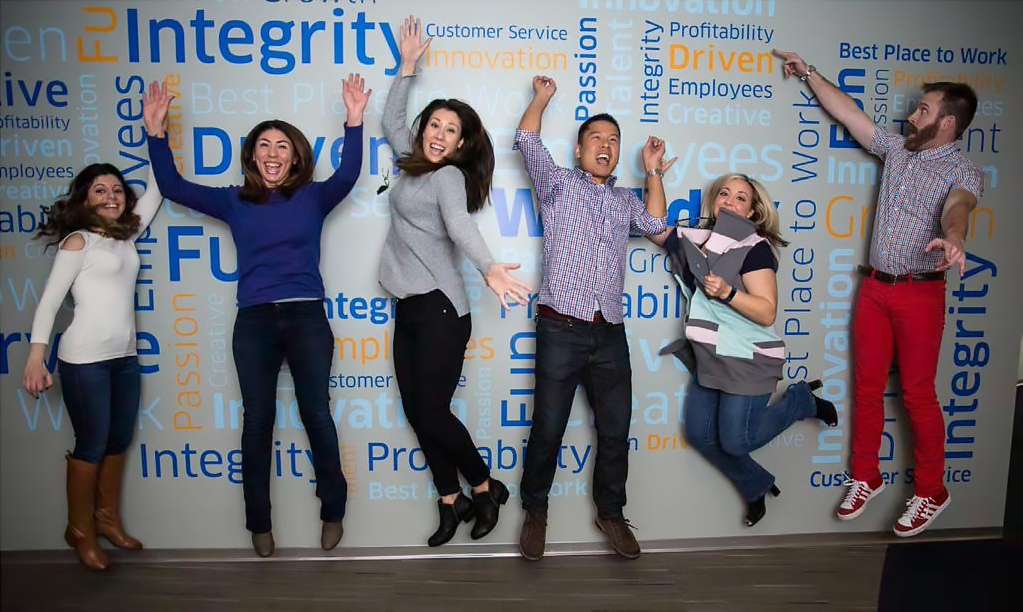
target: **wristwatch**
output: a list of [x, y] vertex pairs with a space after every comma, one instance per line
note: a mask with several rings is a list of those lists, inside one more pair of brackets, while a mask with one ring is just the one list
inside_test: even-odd
[[732, 286], [731, 290], [727, 297], [721, 300], [723, 303], [728, 304], [733, 300], [737, 293], [737, 288], [734, 286]]
[[663, 177], [665, 173], [663, 169], [659, 168], [654, 168], [656, 169], [651, 169], [646, 171], [646, 176], [651, 176], [651, 177], [655, 175]]
[[806, 73], [799, 77], [800, 81], [806, 82], [812, 73], [814, 73], [818, 70], [812, 65], [808, 65]]

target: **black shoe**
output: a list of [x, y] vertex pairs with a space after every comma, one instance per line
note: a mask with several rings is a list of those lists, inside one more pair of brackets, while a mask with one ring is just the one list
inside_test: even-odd
[[[838, 421], [837, 409], [833, 403], [817, 396], [813, 394], [813, 398], [816, 406], [816, 418], [820, 420], [830, 427], [837, 427]], [[822, 387], [822, 383], [819, 379], [807, 383], [811, 392]]]
[[506, 486], [499, 480], [490, 477], [488, 490], [483, 492], [473, 494], [473, 498], [476, 520], [471, 531], [471, 538], [475, 540], [483, 538], [491, 532], [497, 524], [499, 516], [499, 506], [505, 504], [509, 497], [509, 492]]
[[452, 504], [447, 504], [438, 499], [438, 506], [440, 521], [437, 531], [428, 538], [428, 545], [432, 547], [443, 545], [452, 539], [456, 532], [459, 522], [469, 522], [473, 515], [473, 502], [460, 491]]
[[[747, 504], [747, 514], [745, 520], [745, 526], [751, 527], [758, 523], [766, 514], [765, 494], [756, 500]], [[769, 491], [774, 497], [780, 496], [780, 489], [773, 483]]]
[[641, 549], [632, 532], [634, 528], [629, 521], [622, 516], [607, 518], [597, 518], [595, 524], [606, 536], [613, 549], [619, 556], [631, 560], [637, 559], [641, 554]]

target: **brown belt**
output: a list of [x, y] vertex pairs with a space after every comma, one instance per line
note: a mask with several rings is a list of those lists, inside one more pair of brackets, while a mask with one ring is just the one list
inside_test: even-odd
[[857, 269], [861, 275], [889, 284], [894, 284], [902, 282], [917, 281], [927, 281], [944, 280], [947, 274], [943, 271], [935, 271], [929, 272], [894, 275], [879, 271], [868, 266], [859, 265]]
[[549, 317], [574, 322], [597, 323], [602, 324], [607, 322], [599, 310], [594, 313], [592, 321], [589, 321], [572, 316], [563, 314], [551, 307], [544, 304], [540, 304], [537, 309], [538, 313]]

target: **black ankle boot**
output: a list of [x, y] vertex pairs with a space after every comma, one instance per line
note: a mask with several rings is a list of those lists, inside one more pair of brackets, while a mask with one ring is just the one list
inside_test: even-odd
[[473, 494], [473, 500], [476, 519], [471, 532], [472, 539], [476, 540], [484, 537], [491, 532], [498, 522], [499, 514], [499, 506], [505, 504], [510, 496], [507, 487], [500, 481], [490, 477], [488, 491]]
[[[747, 514], [745, 520], [745, 526], [751, 527], [758, 523], [766, 514], [765, 494], [756, 500], [747, 504]], [[774, 497], [780, 496], [780, 490], [776, 485], [772, 485], [769, 491]]]
[[452, 504], [447, 504], [438, 499], [438, 506], [440, 522], [437, 531], [428, 538], [428, 545], [432, 547], [443, 545], [452, 539], [456, 532], [459, 522], [467, 522], [473, 517], [473, 502], [460, 491]]
[[[833, 403], [817, 396], [813, 394], [813, 398], [816, 406], [816, 418], [822, 421], [830, 427], [837, 427], [838, 421], [837, 409]], [[807, 383], [811, 392], [822, 387], [822, 383], [819, 379]]]

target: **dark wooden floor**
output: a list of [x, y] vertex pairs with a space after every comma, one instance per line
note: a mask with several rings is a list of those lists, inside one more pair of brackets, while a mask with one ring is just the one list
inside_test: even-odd
[[334, 611], [365, 610], [484, 610], [488, 611], [557, 610], [561, 612], [600, 610], [746, 611], [787, 611], [805, 609], [876, 610], [886, 543], [670, 553], [648, 553], [632, 563], [610, 555], [553, 556], [534, 564], [515, 557], [458, 559], [320, 560], [122, 562], [103, 574], [90, 572], [67, 560], [46, 562], [4, 559], [0, 575], [2, 611], [62, 611], [67, 610], [224, 612], [329, 610]]

